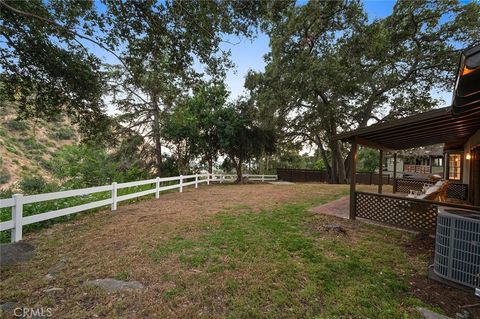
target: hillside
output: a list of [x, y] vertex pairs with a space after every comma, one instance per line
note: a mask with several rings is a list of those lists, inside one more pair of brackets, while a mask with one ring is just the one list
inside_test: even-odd
[[0, 108], [0, 189], [7, 188], [15, 183], [24, 176], [35, 175], [40, 175], [51, 181], [52, 177], [46, 167], [46, 163], [53, 153], [61, 147], [65, 145], [75, 143], [78, 139], [78, 135], [73, 125], [69, 121], [62, 117], [60, 117], [54, 121], [48, 122], [41, 120], [34, 121], [30, 120], [18, 120], [15, 107], [2, 105]]

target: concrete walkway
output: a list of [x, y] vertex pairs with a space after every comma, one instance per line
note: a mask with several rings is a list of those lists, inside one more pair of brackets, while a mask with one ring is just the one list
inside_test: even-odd
[[350, 196], [348, 195], [339, 199], [320, 206], [315, 207], [311, 209], [311, 212], [329, 215], [338, 217], [348, 219], [349, 215], [349, 206]]

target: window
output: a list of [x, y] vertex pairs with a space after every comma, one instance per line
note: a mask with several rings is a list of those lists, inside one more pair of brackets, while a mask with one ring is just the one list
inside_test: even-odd
[[431, 166], [438, 167], [442, 167], [443, 165], [443, 158], [439, 157], [435, 157], [437, 158], [433, 158], [433, 165]]
[[461, 171], [462, 155], [460, 154], [448, 154], [448, 179], [453, 180], [461, 180]]

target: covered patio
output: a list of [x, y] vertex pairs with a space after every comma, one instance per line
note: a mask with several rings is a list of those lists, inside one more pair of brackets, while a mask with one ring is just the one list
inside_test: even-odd
[[[349, 218], [354, 219], [359, 217], [394, 226], [430, 233], [435, 231], [438, 207], [443, 206], [480, 211], [480, 108], [471, 108], [457, 115], [453, 114], [451, 106], [397, 120], [374, 125], [338, 135], [338, 140], [350, 143], [355, 156], [351, 156]], [[397, 151], [412, 148], [434, 144], [444, 144], [444, 159], [445, 167], [441, 182], [436, 185], [437, 181], [430, 179], [411, 179], [397, 178]], [[379, 183], [377, 193], [357, 191], [356, 180], [357, 153], [359, 145], [379, 149]], [[394, 160], [393, 185], [393, 193], [385, 194], [382, 183], [384, 155], [387, 151], [393, 153]]]

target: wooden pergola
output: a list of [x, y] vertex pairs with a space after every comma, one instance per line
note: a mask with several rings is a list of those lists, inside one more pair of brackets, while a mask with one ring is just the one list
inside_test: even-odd
[[396, 151], [411, 148], [436, 144], [445, 144], [445, 149], [449, 149], [462, 148], [466, 142], [476, 131], [480, 129], [480, 108], [474, 108], [464, 111], [458, 115], [453, 115], [451, 107], [445, 107], [416, 115], [383, 123], [376, 124], [349, 132], [338, 134], [337, 139], [342, 141], [351, 143], [354, 156], [351, 157], [350, 182], [350, 219], [355, 219], [356, 213], [356, 201], [354, 195], [356, 191], [356, 168], [358, 145], [362, 145], [374, 148], [379, 150], [380, 157], [379, 164], [379, 175], [378, 194], [382, 193], [382, 183], [383, 159], [384, 151], [394, 151], [394, 170], [393, 177], [396, 178]]

